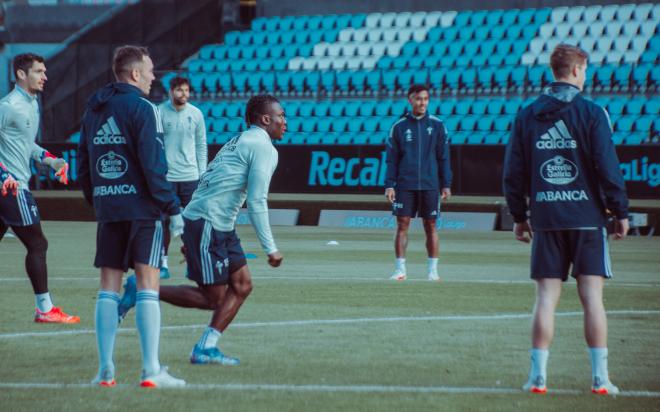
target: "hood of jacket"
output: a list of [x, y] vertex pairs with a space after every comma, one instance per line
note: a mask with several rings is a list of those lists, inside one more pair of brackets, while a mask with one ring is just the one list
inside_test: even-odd
[[575, 86], [567, 83], [559, 82], [554, 82], [544, 89], [542, 94], [532, 105], [532, 112], [536, 119], [541, 120], [555, 120], [559, 118], [564, 111], [568, 110], [573, 103], [574, 99], [580, 94], [580, 90]]
[[99, 90], [87, 101], [87, 108], [94, 111], [101, 111], [107, 102], [116, 95], [132, 93], [137, 94], [142, 98], [143, 94], [141, 90], [134, 86], [126, 83], [114, 82], [116, 83], [110, 83]]

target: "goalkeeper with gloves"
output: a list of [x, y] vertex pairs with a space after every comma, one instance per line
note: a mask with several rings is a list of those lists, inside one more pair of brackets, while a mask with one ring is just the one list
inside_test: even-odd
[[48, 287], [46, 255], [48, 244], [41, 227], [39, 211], [27, 184], [31, 176], [30, 159], [49, 165], [55, 172], [57, 178], [62, 184], [67, 184], [68, 165], [64, 159], [56, 157], [35, 143], [39, 127], [39, 106], [37, 100], [37, 93], [42, 92], [47, 79], [44, 58], [35, 54], [27, 53], [15, 56], [13, 60], [13, 69], [16, 79], [16, 88], [0, 101], [0, 178], [2, 185], [2, 196], [0, 196], [0, 241], [10, 226], [27, 250], [25, 265], [35, 296], [35, 322], [44, 323], [79, 323], [79, 317], [66, 314], [58, 307], [54, 306]]

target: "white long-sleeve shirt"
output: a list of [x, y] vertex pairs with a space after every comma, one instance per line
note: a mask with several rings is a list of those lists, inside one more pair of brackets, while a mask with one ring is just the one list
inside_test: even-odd
[[248, 213], [262, 247], [267, 254], [277, 251], [269, 223], [267, 199], [270, 181], [278, 163], [278, 154], [265, 130], [254, 126], [227, 142], [209, 165], [207, 171], [201, 176], [199, 184], [183, 214], [187, 219], [194, 220], [202, 218], [210, 222], [216, 231], [230, 231], [234, 229], [237, 216], [242, 205], [247, 200]]
[[196, 107], [188, 103], [178, 112], [169, 100], [159, 105], [164, 131], [164, 145], [168, 167], [167, 180], [173, 182], [193, 181], [199, 179], [206, 169], [207, 165], [207, 147], [205, 122], [202, 112]]
[[35, 143], [39, 127], [40, 115], [36, 96], [32, 96], [20, 87], [16, 86], [13, 91], [0, 100], [0, 161], [18, 180], [22, 189], [28, 190], [28, 183], [31, 176], [30, 162], [31, 158], [37, 161], [42, 161], [45, 150]]

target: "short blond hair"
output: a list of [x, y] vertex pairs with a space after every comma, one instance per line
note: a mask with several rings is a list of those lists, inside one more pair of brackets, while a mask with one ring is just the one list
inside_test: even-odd
[[569, 76], [573, 67], [572, 66], [585, 64], [588, 59], [588, 53], [579, 47], [562, 43], [555, 47], [550, 57], [550, 65], [555, 79], [565, 78]]

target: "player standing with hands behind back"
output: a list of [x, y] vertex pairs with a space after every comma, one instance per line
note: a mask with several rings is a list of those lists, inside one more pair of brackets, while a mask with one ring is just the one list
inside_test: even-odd
[[426, 247], [428, 258], [428, 280], [439, 281], [437, 269], [439, 250], [439, 242], [436, 223], [439, 213], [439, 199], [450, 199], [452, 174], [450, 164], [449, 138], [445, 127], [441, 120], [427, 113], [429, 98], [429, 88], [423, 85], [412, 85], [408, 91], [408, 100], [413, 110], [392, 126], [386, 147], [387, 153], [387, 167], [385, 196], [392, 205], [394, 214], [397, 218], [397, 228], [395, 236], [395, 270], [390, 279], [401, 281], [407, 278], [405, 259], [410, 221], [412, 217], [421, 216], [426, 237]]
[[183, 386], [185, 382], [169, 375], [165, 367], [160, 366], [158, 353], [161, 317], [158, 292], [163, 240], [163, 219], [169, 215], [173, 237], [181, 234], [183, 226], [179, 203], [166, 177], [167, 167], [163, 144], [163, 129], [158, 108], [146, 99], [154, 79], [153, 63], [145, 47], [123, 46], [115, 50], [112, 68], [117, 81], [102, 88], [89, 99], [82, 122], [78, 169], [79, 178], [86, 200], [94, 205], [97, 222], [97, 249], [94, 265], [100, 268], [101, 282], [96, 305], [96, 330], [99, 359], [99, 371], [92, 384], [107, 386], [115, 386], [114, 346], [118, 323], [119, 292], [123, 275], [131, 266], [137, 273], [137, 294], [136, 325], [139, 333], [142, 356], [142, 376], [140, 385], [144, 387], [168, 387]]
[[[625, 238], [628, 228], [628, 199], [613, 142], [609, 116], [603, 108], [583, 98], [580, 93], [585, 82], [588, 54], [578, 47], [560, 44], [552, 52], [550, 62], [555, 81], [546, 88], [541, 96], [517, 115], [506, 153], [503, 182], [505, 197], [514, 220], [514, 232], [517, 240], [527, 242], [532, 241], [531, 276], [536, 282], [536, 301], [534, 309], [532, 330], [531, 369], [523, 390], [538, 393], [546, 393], [546, 366], [554, 330], [554, 312], [560, 296], [563, 281], [567, 281], [569, 268], [578, 285], [578, 292], [584, 311], [584, 332], [590, 355], [592, 371], [592, 393], [616, 395], [620, 390], [610, 382], [608, 373], [607, 322], [603, 301], [604, 279], [612, 277], [606, 229], [606, 209], [615, 215], [615, 239]], [[531, 226], [528, 222], [528, 209], [531, 216]]]
[[[186, 78], [177, 76], [171, 79], [169, 86], [169, 100], [159, 105], [163, 123], [165, 152], [168, 166], [167, 180], [171, 183], [183, 209], [189, 203], [193, 193], [197, 186], [199, 177], [203, 174], [207, 166], [207, 153], [206, 130], [203, 114], [199, 109], [188, 102], [190, 90], [190, 81]], [[170, 234], [166, 224], [165, 230], [164, 253], [160, 274], [161, 278], [169, 278], [168, 257], [168, 252], [170, 241]]]

